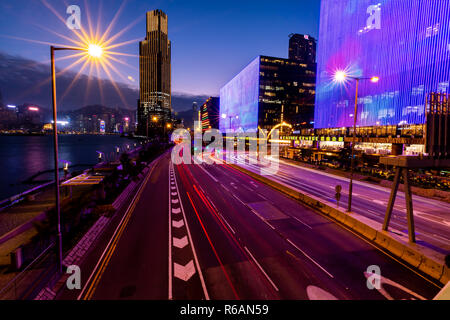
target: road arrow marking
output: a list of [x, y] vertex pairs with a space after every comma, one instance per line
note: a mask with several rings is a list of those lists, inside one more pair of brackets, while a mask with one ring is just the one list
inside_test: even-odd
[[178, 248], [181, 249], [182, 249], [188, 245], [188, 241], [187, 236], [185, 236], [181, 239], [179, 239], [174, 237], [173, 240], [173, 245]]
[[184, 221], [182, 220], [178, 221], [172, 221], [172, 226], [176, 228], [180, 228], [184, 226]]
[[179, 200], [177, 199], [172, 199], [171, 203], [172, 201], [172, 204], [178, 204], [179, 202]]
[[176, 196], [179, 194], [176, 192], [172, 192], [171, 194], [172, 196]]
[[185, 266], [182, 266], [176, 263], [174, 263], [174, 276], [184, 281], [188, 281], [196, 272], [194, 264], [192, 260]]
[[179, 208], [172, 208], [172, 213], [177, 214], [181, 213], [181, 209]]

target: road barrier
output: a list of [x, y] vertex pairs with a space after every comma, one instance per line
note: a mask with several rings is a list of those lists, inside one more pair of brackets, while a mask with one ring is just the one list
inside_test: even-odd
[[307, 205], [325, 215], [339, 222], [349, 229], [363, 237], [378, 247], [390, 253], [431, 277], [445, 285], [450, 281], [450, 270], [444, 263], [444, 257], [433, 251], [417, 244], [408, 243], [406, 236], [406, 242], [401, 236], [388, 232], [382, 230], [382, 225], [361, 215], [354, 213], [346, 213], [334, 207], [325, 201], [298, 191], [282, 183], [274, 181], [234, 164], [230, 164], [230, 166], [267, 185]]

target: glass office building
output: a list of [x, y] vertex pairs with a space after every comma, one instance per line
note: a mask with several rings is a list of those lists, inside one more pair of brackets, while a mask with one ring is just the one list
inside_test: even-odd
[[348, 79], [344, 85], [332, 81], [336, 71], [343, 70], [351, 77], [367, 77], [378, 76], [381, 80], [375, 84], [368, 81], [360, 81], [357, 122], [359, 127], [393, 127], [424, 124], [426, 119], [426, 96], [432, 92], [449, 92], [450, 68], [450, 0], [322, 0], [319, 41], [315, 117], [315, 129], [352, 127], [354, 119], [355, 81]]

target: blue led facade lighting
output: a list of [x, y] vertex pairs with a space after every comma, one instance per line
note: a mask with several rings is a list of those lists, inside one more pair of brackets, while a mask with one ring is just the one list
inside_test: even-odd
[[260, 64], [260, 57], [257, 57], [243, 70], [220, 90], [220, 130], [225, 133], [227, 129], [237, 130], [241, 129], [244, 131], [257, 129], [258, 125], [259, 99]]
[[315, 128], [334, 128], [349, 127], [353, 125], [355, 82], [350, 80], [343, 83], [333, 82], [334, 74], [338, 71], [343, 71], [351, 77], [379, 77], [380, 81], [375, 84], [365, 80], [360, 83], [358, 105], [358, 126], [421, 124], [425, 122], [425, 110], [426, 94], [432, 92], [449, 92], [450, 71], [450, 1], [446, 0], [322, 0], [319, 39], [315, 118]]

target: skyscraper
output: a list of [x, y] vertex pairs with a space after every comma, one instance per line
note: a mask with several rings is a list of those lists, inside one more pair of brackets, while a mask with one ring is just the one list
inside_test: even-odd
[[149, 129], [154, 129], [163, 128], [171, 118], [171, 43], [168, 37], [168, 19], [166, 14], [160, 10], [154, 10], [147, 13], [147, 24], [146, 39], [139, 44], [140, 62], [140, 98], [138, 102], [138, 135], [148, 135]]
[[289, 37], [289, 59], [294, 60], [301, 63], [312, 64], [316, 63], [316, 40], [312, 37], [308, 35], [296, 34], [291, 34]]

